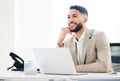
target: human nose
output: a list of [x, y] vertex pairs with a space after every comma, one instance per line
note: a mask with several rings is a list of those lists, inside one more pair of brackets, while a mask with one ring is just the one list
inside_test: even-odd
[[68, 20], [69, 25], [71, 22], [73, 22], [73, 18], [71, 16]]

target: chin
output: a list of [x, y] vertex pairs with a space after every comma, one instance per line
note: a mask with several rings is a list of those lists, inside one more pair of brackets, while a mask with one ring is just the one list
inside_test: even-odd
[[70, 30], [74, 30], [76, 28], [73, 27], [71, 28], [70, 29]]

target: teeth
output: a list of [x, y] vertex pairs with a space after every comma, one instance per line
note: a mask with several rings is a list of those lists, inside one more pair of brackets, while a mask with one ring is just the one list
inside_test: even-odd
[[71, 23], [73, 24], [70, 24], [70, 28], [71, 27], [75, 24]]

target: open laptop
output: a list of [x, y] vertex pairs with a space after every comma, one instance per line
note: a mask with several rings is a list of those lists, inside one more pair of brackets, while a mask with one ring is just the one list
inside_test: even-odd
[[[80, 74], [78, 73], [76, 73], [76, 71], [73, 61], [69, 48], [33, 48], [33, 53], [35, 57], [37, 63], [40, 69], [41, 73], [46, 74]], [[83, 74], [83, 73], [79, 73], [81, 74]]]

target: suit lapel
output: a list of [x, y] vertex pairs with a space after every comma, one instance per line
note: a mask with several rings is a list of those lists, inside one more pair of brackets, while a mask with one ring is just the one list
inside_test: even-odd
[[86, 55], [87, 53], [86, 52], [91, 40], [92, 34], [92, 30], [91, 32], [88, 28], [86, 31], [84, 40], [83, 45], [83, 49], [82, 53], [83, 55], [83, 64], [85, 64], [86, 59]]

